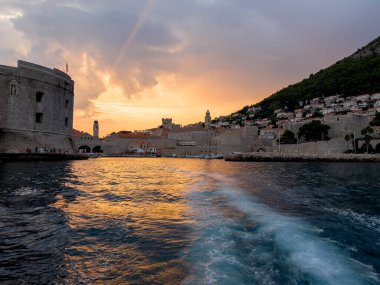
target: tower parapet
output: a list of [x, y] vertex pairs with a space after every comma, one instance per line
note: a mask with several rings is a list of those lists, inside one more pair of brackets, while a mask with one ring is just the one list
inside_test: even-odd
[[172, 123], [172, 118], [162, 118], [162, 126], [163, 128], [171, 130], [172, 129], [173, 121]]

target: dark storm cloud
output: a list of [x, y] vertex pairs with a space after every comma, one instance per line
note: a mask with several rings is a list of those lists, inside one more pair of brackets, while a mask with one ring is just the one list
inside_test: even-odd
[[[379, 35], [380, 18], [377, 13], [380, 9], [380, 0], [321, 0], [317, 1], [275, 0], [258, 1], [248, 0], [233, 1], [223, 0], [156, 0], [146, 18], [127, 49], [123, 50], [126, 42], [150, 1], [119, 0], [115, 1], [14, 1], [11, 5], [0, 2], [2, 6], [11, 6], [22, 10], [23, 16], [13, 19], [14, 28], [23, 33], [32, 44], [32, 48], [28, 57], [43, 63], [56, 64], [63, 59], [62, 47], [72, 53], [87, 53], [96, 60], [98, 69], [111, 70], [114, 80], [123, 85], [129, 96], [145, 88], [151, 88], [157, 84], [157, 75], [165, 73], [179, 73], [186, 77], [206, 77], [213, 71], [221, 73], [220, 82], [229, 82], [253, 91], [240, 96], [252, 96], [251, 101], [255, 101], [254, 93], [272, 89], [274, 91], [340, 59]], [[97, 97], [100, 89], [94, 92], [89, 91], [87, 99]], [[58, 43], [61, 47], [53, 48], [53, 43]]]
[[[247, 73], [255, 74], [255, 78], [249, 87], [253, 89], [266, 81], [270, 84], [280, 83], [278, 86], [303, 78], [309, 74], [333, 63], [337, 60], [352, 53], [357, 48], [379, 35], [380, 19], [377, 12], [380, 8], [380, 1], [372, 0], [366, 1], [338, 0], [306, 1], [286, 0], [253, 1], [249, 0], [235, 1], [221, 0], [217, 1], [177, 1], [169, 7], [165, 6], [161, 7], [161, 12], [165, 19], [170, 19], [171, 25], [184, 35], [188, 45], [183, 54], [198, 57], [207, 68], [224, 69], [234, 70], [238, 76], [248, 76]], [[272, 77], [272, 82], [267, 81]]]

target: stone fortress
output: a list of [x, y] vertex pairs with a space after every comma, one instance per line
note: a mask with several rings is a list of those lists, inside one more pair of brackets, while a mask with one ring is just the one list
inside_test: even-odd
[[[26, 153], [30, 152], [57, 153], [101, 153], [114, 155], [135, 154], [159, 154], [165, 156], [192, 157], [197, 156], [207, 156], [219, 154], [225, 155], [235, 152], [273, 152], [296, 153], [342, 153], [348, 149], [348, 142], [344, 140], [345, 135], [353, 133], [358, 140], [361, 129], [368, 125], [374, 115], [349, 112], [343, 115], [327, 113], [320, 120], [330, 126], [329, 135], [331, 139], [327, 141], [317, 142], [302, 142], [290, 145], [279, 145], [276, 140], [286, 129], [295, 132], [308, 120], [313, 118], [297, 121], [297, 117], [291, 120], [278, 120], [279, 128], [270, 128], [268, 119], [256, 120], [255, 124], [247, 117], [242, 121], [234, 124], [233, 120], [229, 123], [216, 119], [212, 120], [208, 109], [205, 115], [204, 122], [183, 126], [173, 123], [172, 118], [163, 118], [161, 126], [151, 129], [140, 131], [121, 131], [117, 133], [113, 133], [103, 138], [99, 137], [100, 122], [95, 121], [93, 125], [93, 134], [73, 130], [74, 81], [65, 73], [56, 69], [51, 69], [23, 61], [18, 61], [17, 67], [0, 66], [0, 153]], [[374, 148], [380, 148], [380, 128], [376, 127], [372, 143]], [[359, 138], [357, 147], [361, 147], [363, 141]], [[240, 117], [232, 113], [231, 118]], [[376, 94], [370, 98], [380, 95]]]
[[1, 108], [0, 117], [0, 153], [50, 152], [59, 153], [72, 153], [77, 150], [72, 139], [73, 119], [74, 81], [65, 73], [57, 69], [51, 69], [35, 64], [23, 61], [18, 61], [17, 67], [13, 67], [0, 65], [0, 104]]
[[216, 129], [212, 127], [212, 122], [210, 113], [207, 109], [204, 122], [183, 127], [177, 124], [174, 124], [172, 118], [163, 118], [161, 127], [142, 131], [113, 133], [103, 138], [99, 138], [99, 122], [95, 121], [93, 125], [93, 134], [74, 130], [74, 140], [79, 152], [102, 152], [106, 154], [113, 154], [117, 155], [130, 154], [153, 154], [158, 153], [164, 156], [176, 156], [180, 157], [203, 156], [220, 154], [224, 155], [234, 152], [269, 151], [273, 151], [273, 140], [258, 137], [258, 128], [254, 126], [249, 126], [236, 129]]
[[[249, 125], [245, 126], [221, 127], [212, 122], [210, 113], [207, 109], [204, 122], [185, 126], [174, 124], [172, 118], [163, 118], [161, 127], [142, 131], [128, 132], [123, 131], [111, 134], [103, 138], [99, 138], [99, 121], [94, 122], [93, 135], [84, 132], [74, 131], [74, 140], [80, 152], [102, 152], [106, 154], [120, 155], [129, 154], [151, 154], [158, 153], [164, 156], [189, 157], [201, 157], [219, 154], [225, 155], [233, 153], [246, 152], [267, 152], [323, 154], [342, 153], [348, 150], [348, 142], [343, 138], [348, 134], [356, 134], [357, 148], [361, 147], [364, 142], [360, 135], [360, 131], [370, 123], [372, 117], [361, 114], [351, 113], [343, 115], [326, 114], [320, 120], [331, 127], [328, 132], [330, 139], [325, 141], [311, 142], [300, 141], [296, 144], [279, 144], [277, 138], [286, 130], [297, 132], [305, 122], [286, 122], [282, 128], [272, 129], [266, 134], [267, 129]], [[379, 127], [372, 127], [375, 129], [374, 138], [371, 142], [374, 148], [378, 148], [380, 133]]]

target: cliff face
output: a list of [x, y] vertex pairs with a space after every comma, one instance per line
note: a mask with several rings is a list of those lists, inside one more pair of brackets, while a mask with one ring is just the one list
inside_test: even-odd
[[289, 86], [279, 91], [254, 106], [261, 106], [262, 110], [258, 117], [269, 117], [275, 109], [282, 108], [286, 108], [291, 111], [298, 107], [299, 102], [323, 96], [340, 95], [344, 97], [358, 95], [367, 93], [371, 94], [380, 92], [380, 36], [353, 54], [341, 60], [329, 67], [309, 76], [309, 78], [305, 79], [298, 83]]

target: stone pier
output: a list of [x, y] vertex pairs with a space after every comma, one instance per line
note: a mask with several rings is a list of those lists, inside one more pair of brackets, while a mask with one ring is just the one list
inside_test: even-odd
[[226, 161], [242, 161], [254, 162], [263, 161], [274, 162], [278, 161], [295, 162], [299, 161], [302, 162], [312, 161], [319, 162], [380, 162], [380, 154], [305, 154], [283, 153], [258, 153], [252, 153], [230, 154], [225, 156]]

